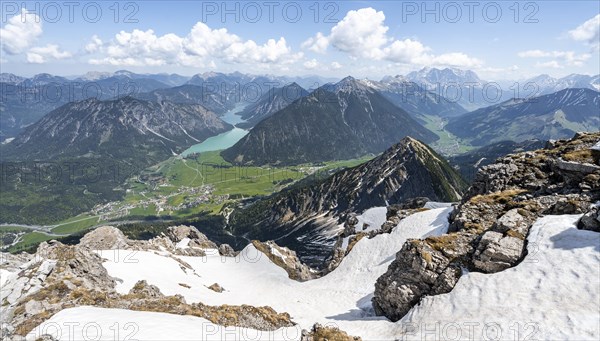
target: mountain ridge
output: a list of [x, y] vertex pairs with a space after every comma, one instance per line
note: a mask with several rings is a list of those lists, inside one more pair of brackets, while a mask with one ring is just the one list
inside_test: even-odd
[[338, 83], [325, 85], [305, 97], [299, 99], [259, 123], [243, 138], [232, 147], [221, 153], [225, 160], [233, 163], [261, 165], [266, 164], [296, 164], [356, 158], [371, 153], [379, 153], [404, 137], [410, 135], [427, 142], [437, 140], [437, 136], [414, 120], [408, 113], [394, 105], [374, 89], [348, 76]]

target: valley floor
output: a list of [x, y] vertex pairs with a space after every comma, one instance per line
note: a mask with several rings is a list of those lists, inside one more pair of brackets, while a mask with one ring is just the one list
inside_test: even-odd
[[[517, 340], [534, 339], [598, 339], [600, 333], [600, 237], [598, 233], [575, 229], [578, 216], [555, 216], [542, 218], [533, 226], [528, 239], [528, 256], [518, 266], [495, 274], [470, 273], [462, 277], [453, 291], [447, 294], [426, 298], [399, 322], [393, 323], [382, 317], [374, 316], [370, 303], [376, 279], [383, 274], [406, 240], [445, 233], [448, 227], [447, 218], [452, 208], [439, 208], [415, 214], [401, 221], [391, 234], [359, 241], [337, 269], [323, 278], [301, 283], [288, 279], [287, 273], [250, 245], [237, 257], [221, 257], [215, 251], [204, 257], [177, 257], [191, 265], [193, 270], [183, 271], [178, 262], [170, 255], [151, 252], [101, 251], [109, 274], [122, 280], [116, 290], [126, 294], [138, 280], [146, 280], [167, 295], [182, 294], [188, 302], [201, 302], [212, 305], [233, 304], [267, 305], [279, 312], [288, 312], [297, 326], [268, 332], [218, 326], [200, 318], [157, 313], [83, 307], [63, 310], [31, 332], [28, 338], [33, 339], [44, 333], [53, 334], [63, 340], [87, 338], [107, 340], [137, 339], [142, 340], [242, 339], [299, 340], [301, 329], [309, 329], [315, 322], [336, 327], [366, 340], [379, 339], [428, 339], [475, 340], [488, 338]], [[217, 294], [206, 287], [216, 282], [226, 290]]]

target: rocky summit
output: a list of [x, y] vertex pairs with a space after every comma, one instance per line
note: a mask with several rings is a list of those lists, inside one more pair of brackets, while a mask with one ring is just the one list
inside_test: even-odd
[[372, 305], [378, 315], [383, 315], [394, 321], [399, 320], [424, 297], [451, 292], [465, 269], [472, 272], [495, 273], [517, 265], [526, 255], [527, 236], [533, 223], [540, 217], [546, 215], [584, 214], [579, 223], [580, 228], [597, 230], [598, 209], [596, 205], [600, 198], [600, 153], [592, 147], [600, 140], [600, 133], [579, 133], [569, 140], [550, 141], [545, 149], [509, 155], [499, 159], [493, 164], [483, 167], [477, 174], [474, 182], [462, 201], [450, 216], [450, 234], [418, 240], [410, 240], [405, 243], [384, 275], [377, 280]]
[[285, 191], [251, 205], [247, 208], [234, 212], [230, 219], [230, 224], [235, 233], [244, 234], [249, 238], [263, 240], [274, 240], [279, 244], [295, 250], [301, 260], [317, 267], [321, 267], [324, 259], [330, 256], [339, 233], [339, 224], [352, 214], [358, 214], [371, 207], [399, 203], [415, 197], [426, 197], [435, 201], [459, 201], [467, 186], [455, 170], [440, 156], [423, 143], [410, 137], [406, 137], [379, 156], [372, 160], [356, 167], [338, 172], [326, 179], [310, 185]]

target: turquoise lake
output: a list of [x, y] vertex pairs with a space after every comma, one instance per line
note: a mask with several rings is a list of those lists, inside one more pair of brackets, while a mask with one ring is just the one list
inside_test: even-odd
[[[226, 149], [232, 146], [246, 135], [249, 131], [235, 127], [231, 130], [220, 134], [207, 139], [201, 143], [192, 146], [180, 154], [184, 157], [190, 154]], [[234, 125], [245, 121], [239, 115], [235, 115], [235, 113], [242, 111], [247, 104], [245, 103], [239, 103], [235, 107], [224, 114], [221, 119], [226, 122]]]

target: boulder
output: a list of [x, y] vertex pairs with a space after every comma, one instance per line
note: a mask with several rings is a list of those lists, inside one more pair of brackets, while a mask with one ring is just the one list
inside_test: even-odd
[[529, 226], [529, 225], [525, 218], [519, 213], [519, 209], [512, 209], [507, 212], [498, 219], [496, 225], [496, 230], [502, 233], [505, 233], [509, 231], [513, 231], [518, 233], [523, 236], [526, 236]]
[[145, 280], [139, 280], [129, 292], [129, 295], [136, 296], [142, 298], [157, 298], [164, 297], [159, 288], [153, 285], [148, 284]]
[[219, 253], [221, 256], [230, 257], [234, 257], [238, 254], [237, 253], [229, 244], [220, 244], [218, 248]]
[[169, 227], [166, 234], [173, 242], [178, 243], [187, 238], [189, 239], [188, 247], [196, 247], [206, 249], [216, 249], [218, 248], [216, 244], [208, 239], [208, 238], [194, 227], [190, 226], [181, 225], [179, 226], [175, 226]]
[[404, 245], [388, 268], [385, 274], [378, 278], [375, 285], [375, 292], [372, 301], [376, 315], [384, 315], [394, 322], [399, 320], [420, 300], [423, 295], [434, 295], [449, 292], [454, 286], [460, 276], [460, 269], [453, 267], [449, 269], [451, 258], [446, 257], [443, 253], [433, 248], [426, 241], [409, 240]]
[[598, 232], [600, 232], [600, 208], [597, 206], [593, 206], [590, 210], [582, 216], [578, 223], [578, 228], [584, 230], [588, 230]]
[[492, 273], [501, 271], [515, 265], [521, 258], [524, 252], [525, 245], [524, 240], [510, 236], [503, 236], [501, 233], [493, 231], [487, 231], [482, 237], [478, 245], [473, 258], [473, 264], [477, 269], [487, 273]]
[[80, 241], [79, 246], [86, 247], [92, 250], [105, 250], [126, 249], [130, 242], [120, 229], [110, 226], [103, 226], [97, 228], [83, 236]]
[[218, 293], [222, 293], [224, 290], [225, 289], [218, 284], [219, 283], [215, 283], [210, 286], [207, 288]]

